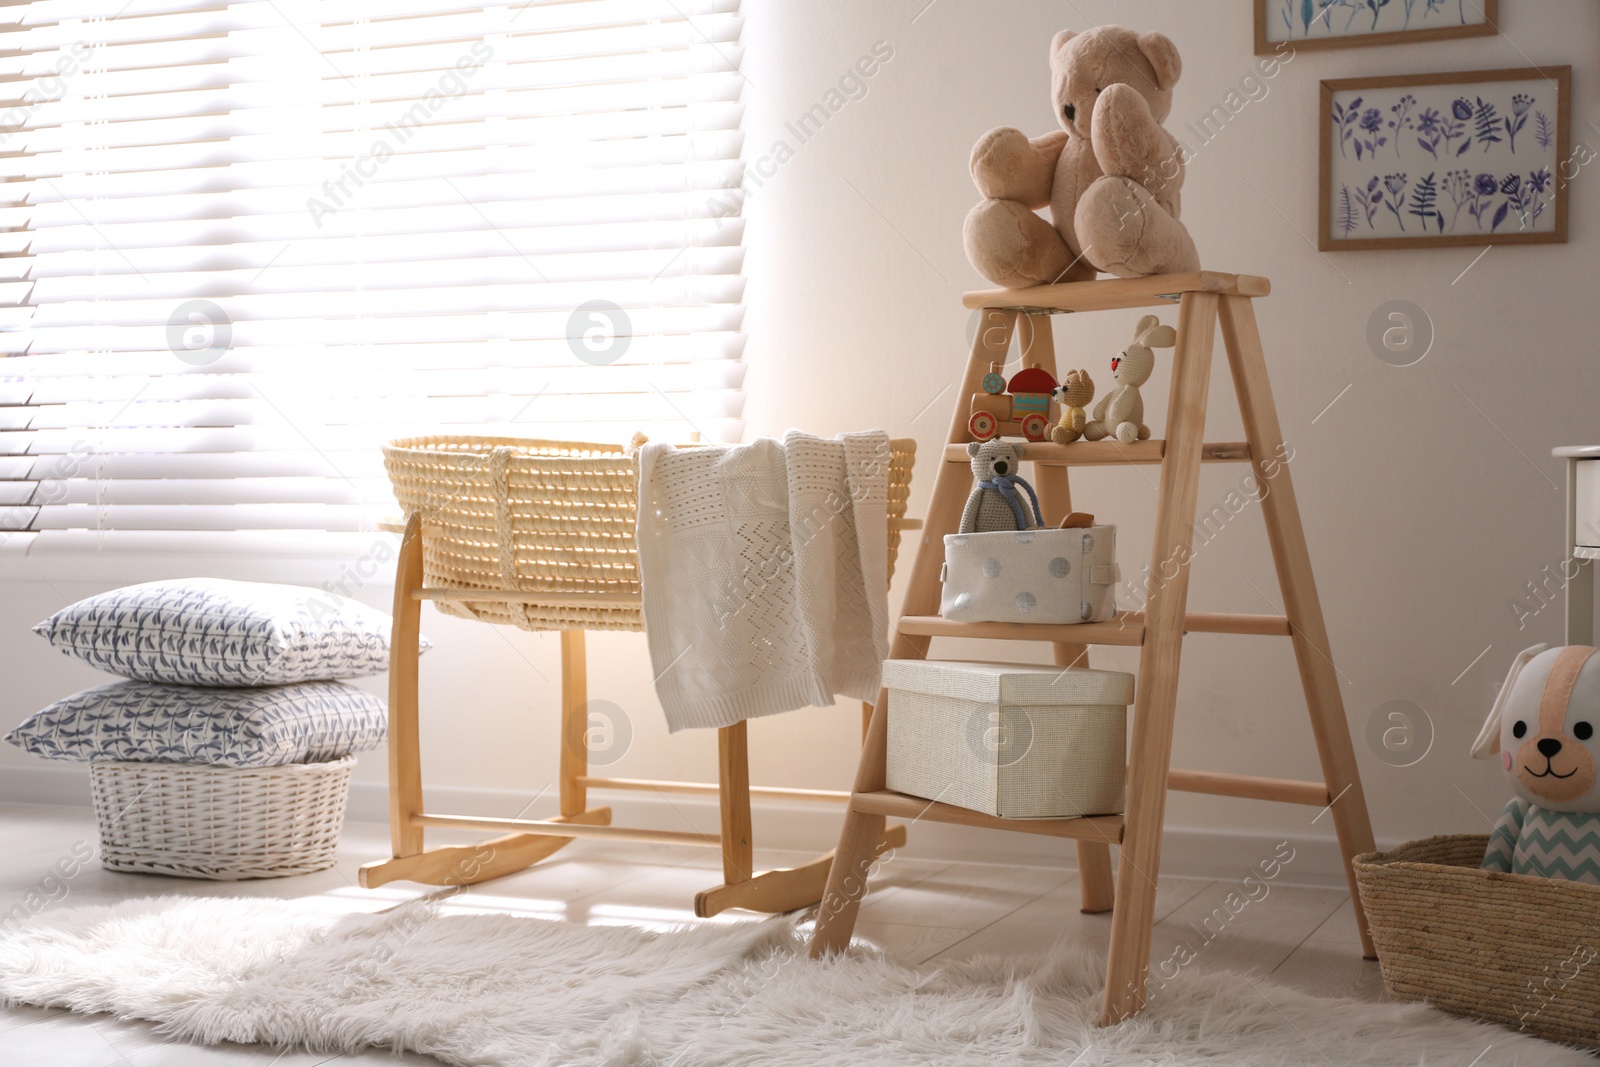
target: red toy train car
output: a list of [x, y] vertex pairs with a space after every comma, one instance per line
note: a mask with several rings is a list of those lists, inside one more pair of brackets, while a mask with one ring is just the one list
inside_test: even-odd
[[984, 392], [972, 396], [968, 429], [975, 441], [986, 441], [1008, 431], [1035, 442], [1048, 440], [1050, 395], [1058, 384], [1054, 377], [1035, 364], [1014, 374], [1008, 384], [1001, 374], [999, 364], [990, 364], [990, 372], [981, 380]]

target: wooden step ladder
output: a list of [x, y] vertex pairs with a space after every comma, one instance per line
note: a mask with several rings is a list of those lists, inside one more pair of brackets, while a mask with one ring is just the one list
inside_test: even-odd
[[[1140, 646], [1125, 814], [1077, 819], [1011, 820], [889, 791], [886, 787], [887, 708], [883, 691], [874, 709], [839, 844], [819, 911], [810, 954], [842, 951], [848, 944], [887, 816], [1076, 839], [1083, 912], [1114, 911], [1101, 1025], [1112, 1025], [1143, 1009], [1167, 791], [1175, 790], [1312, 805], [1332, 813], [1365, 956], [1375, 958], [1351, 868], [1351, 858], [1375, 845], [1312, 571], [1252, 301], [1271, 292], [1267, 278], [1204, 272], [968, 293], [964, 303], [984, 313], [967, 366], [890, 655], [902, 659], [927, 658], [932, 637], [1051, 641], [1057, 664], [1086, 666], [1088, 645]], [[1159, 464], [1160, 476], [1148, 599], [1142, 612], [1121, 611], [1112, 621], [1071, 625], [951, 622], [938, 616], [944, 535], [956, 532], [971, 483], [966, 406], [992, 361], [1002, 363], [1022, 315], [1022, 360], [1056, 374], [1050, 316], [1061, 313], [1164, 306], [1179, 307], [1165, 438], [1126, 444], [1113, 440], [1025, 446], [1048, 527], [1072, 510], [1067, 468], [1085, 465]], [[1294, 649], [1322, 767], [1323, 782], [1307, 782], [1173, 769], [1170, 765], [1180, 658], [1185, 631], [1287, 637]], [[1284, 606], [1283, 616], [1189, 613], [1185, 607], [1201, 462], [1244, 462], [1253, 466]], [[1219, 318], [1247, 441], [1212, 445], [1203, 441], [1214, 336]], [[1114, 886], [1109, 849], [1120, 845], [1120, 864]]]

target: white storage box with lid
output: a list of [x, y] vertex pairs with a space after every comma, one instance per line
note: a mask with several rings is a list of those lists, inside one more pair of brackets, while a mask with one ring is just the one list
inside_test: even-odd
[[1023, 622], [1059, 624], [1107, 621], [1115, 615], [1115, 584], [1121, 577], [1115, 560], [1115, 525], [1100, 525], [1087, 528], [1059, 529], [1052, 528], [946, 535], [940, 613], [946, 619], [964, 622]]
[[890, 790], [1007, 818], [1069, 818], [1123, 812], [1127, 707], [1133, 701], [1134, 677], [1125, 672], [1023, 664], [891, 660], [884, 663], [883, 684], [888, 691], [887, 785]]

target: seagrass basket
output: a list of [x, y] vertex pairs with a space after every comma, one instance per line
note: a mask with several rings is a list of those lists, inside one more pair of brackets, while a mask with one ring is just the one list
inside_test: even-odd
[[1353, 860], [1357, 882], [1388, 992], [1400, 999], [1421, 999], [1450, 1012], [1498, 1023], [1550, 1039], [1600, 1049], [1600, 885], [1478, 869], [1489, 839], [1484, 835], [1453, 835], [1412, 842], [1387, 852], [1363, 854]]
[[[643, 630], [635, 533], [639, 480], [633, 447], [593, 443], [482, 436], [428, 436], [395, 440], [384, 447], [384, 462], [398, 501], [405, 512], [423, 517], [423, 586], [436, 588], [550, 594], [552, 600], [435, 600], [435, 608], [447, 614], [536, 630]], [[893, 572], [908, 497], [916, 442], [895, 438], [888, 458], [889, 574]]]
[[355, 757], [348, 756], [329, 762], [254, 768], [238, 768], [158, 762], [98, 761], [91, 763], [92, 793], [99, 825], [101, 865], [111, 870], [217, 880], [237, 880], [291, 876], [323, 870], [334, 865]]

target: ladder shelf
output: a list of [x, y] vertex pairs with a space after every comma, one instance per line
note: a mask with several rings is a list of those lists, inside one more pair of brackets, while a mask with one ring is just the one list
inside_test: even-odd
[[[1076, 840], [1083, 911], [1113, 913], [1101, 1025], [1113, 1025], [1144, 1008], [1166, 799], [1169, 790], [1315, 806], [1332, 815], [1364, 954], [1374, 956], [1351, 866], [1351, 859], [1375, 845], [1290, 474], [1252, 301], [1271, 292], [1266, 278], [1199, 270], [1183, 274], [968, 293], [963, 304], [984, 312], [966, 365], [902, 610], [892, 636], [890, 658], [927, 658], [934, 637], [1050, 642], [1057, 665], [1085, 665], [1092, 644], [1139, 647], [1124, 814], [1075, 819], [1004, 819], [887, 789], [887, 693], [879, 691], [810, 948], [813, 956], [847, 947], [888, 817], [1045, 835]], [[1180, 309], [1164, 438], [1125, 444], [1114, 441], [1026, 444], [1022, 460], [1030, 463], [1047, 527], [1071, 512], [1070, 467], [1150, 463], [1161, 470], [1150, 569], [1164, 578], [1150, 588], [1142, 611], [1123, 611], [1107, 622], [1066, 625], [953, 622], [938, 616], [944, 535], [955, 533], [970, 486], [966, 403], [992, 362], [1004, 363], [1015, 333], [1025, 362], [1056, 375], [1051, 317], [1064, 313], [1173, 305]], [[1186, 633], [1287, 637], [1296, 658], [1323, 780], [1299, 781], [1171, 767], [1179, 666]], [[1200, 468], [1203, 462], [1248, 462], [1263, 488], [1259, 500], [1284, 605], [1281, 616], [1189, 612], [1187, 598]], [[1205, 442], [1204, 433], [1213, 346], [1219, 324], [1246, 437], [1244, 442]], [[1113, 878], [1110, 849], [1120, 846], [1120, 872]], [[1162, 564], [1175, 559], [1182, 563], [1168, 580]]]

